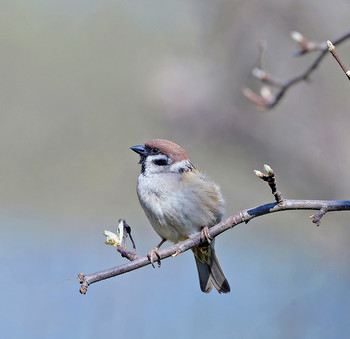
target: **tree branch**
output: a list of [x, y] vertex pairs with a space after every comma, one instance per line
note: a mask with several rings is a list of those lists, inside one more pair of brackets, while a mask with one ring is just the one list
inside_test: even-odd
[[[317, 210], [318, 212], [310, 217], [318, 226], [322, 217], [326, 212], [350, 210], [350, 200], [301, 200], [283, 199], [281, 194], [277, 189], [275, 174], [271, 167], [264, 165], [267, 176], [256, 170], [255, 174], [264, 181], [268, 182], [276, 201], [275, 203], [270, 203], [252, 208], [243, 210], [231, 216], [227, 219], [208, 229], [209, 236], [213, 239], [220, 234], [228, 230], [241, 223], [247, 223], [254, 218], [268, 214], [277, 212], [293, 210]], [[86, 294], [88, 286], [96, 282], [117, 276], [140, 268], [149, 265], [150, 261], [147, 256], [138, 257], [134, 252], [132, 256], [125, 256], [132, 262], [98, 272], [86, 275], [82, 273], [78, 274], [78, 279], [81, 285], [80, 293]], [[162, 260], [171, 256], [175, 256], [192, 248], [205, 240], [201, 238], [201, 233], [199, 232], [189, 239], [178, 243], [159, 251], [159, 259]], [[124, 253], [118, 249], [119, 252]]]
[[[298, 50], [295, 55], [300, 56], [313, 51], [319, 51], [318, 55], [306, 70], [300, 74], [284, 81], [277, 80], [268, 72], [262, 67], [262, 59], [264, 50], [260, 43], [259, 52], [258, 66], [252, 70], [253, 75], [266, 85], [261, 88], [260, 95], [253, 92], [251, 89], [247, 88], [243, 89], [243, 93], [248, 99], [256, 104], [261, 110], [271, 109], [276, 106], [288, 90], [299, 82], [308, 80], [312, 72], [316, 69], [327, 53], [329, 49], [327, 42], [317, 43], [307, 40], [304, 36], [297, 32], [292, 32], [292, 38], [298, 43]], [[336, 39], [332, 40], [334, 46], [338, 45], [350, 38], [350, 32], [348, 32]], [[272, 87], [278, 88], [277, 92], [273, 95], [271, 88]], [[350, 73], [341, 66], [349, 79]]]

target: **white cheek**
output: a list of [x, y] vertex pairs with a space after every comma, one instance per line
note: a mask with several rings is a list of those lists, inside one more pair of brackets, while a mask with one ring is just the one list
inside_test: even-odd
[[165, 155], [159, 154], [161, 155], [149, 156], [147, 157], [145, 161], [145, 170], [144, 175], [148, 176], [149, 175], [155, 173], [165, 173], [169, 172], [169, 165], [167, 165], [161, 166], [154, 163], [155, 160], [164, 159], [168, 161], [168, 159]]

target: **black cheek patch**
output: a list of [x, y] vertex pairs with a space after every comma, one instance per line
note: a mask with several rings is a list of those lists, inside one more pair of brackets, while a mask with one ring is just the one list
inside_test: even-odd
[[168, 161], [165, 159], [156, 159], [158, 160], [154, 160], [154, 163], [159, 166], [163, 166], [168, 165]]

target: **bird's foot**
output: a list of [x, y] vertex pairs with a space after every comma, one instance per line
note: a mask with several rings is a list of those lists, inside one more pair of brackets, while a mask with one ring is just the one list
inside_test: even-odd
[[180, 248], [179, 250], [178, 248], [174, 254], [172, 254], [172, 257], [174, 257], [178, 256], [181, 252]]
[[156, 248], [148, 252], [147, 256], [149, 260], [150, 261], [153, 268], [155, 267], [154, 264], [153, 255], [155, 254], [157, 258], [157, 263], [159, 268], [161, 265], [161, 263], [159, 251], [159, 247], [156, 247]]
[[153, 268], [155, 267], [154, 265], [153, 254], [155, 254], [157, 258], [158, 267], [162, 266], [161, 265], [161, 259], [159, 251], [159, 249], [166, 241], [167, 240], [163, 238], [161, 242], [152, 250], [148, 252], [147, 256], [153, 267]]
[[211, 243], [211, 239], [212, 239], [209, 233], [209, 229], [206, 225], [202, 230], [200, 235], [201, 241], [202, 241], [206, 240], [209, 244]]

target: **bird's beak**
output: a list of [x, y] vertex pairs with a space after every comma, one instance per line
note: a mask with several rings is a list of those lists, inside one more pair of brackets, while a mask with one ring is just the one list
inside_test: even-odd
[[136, 145], [138, 146], [134, 146], [130, 147], [130, 149], [142, 156], [146, 156], [146, 150], [143, 145]]

